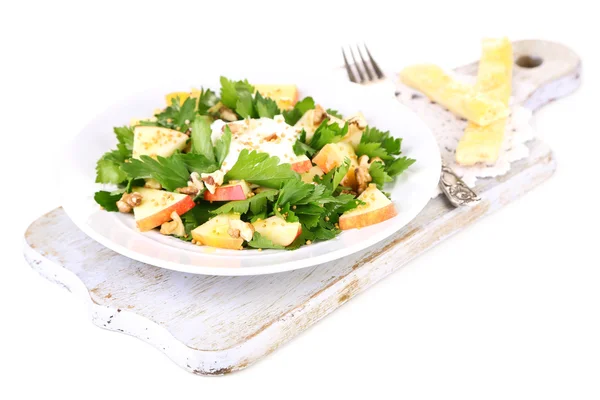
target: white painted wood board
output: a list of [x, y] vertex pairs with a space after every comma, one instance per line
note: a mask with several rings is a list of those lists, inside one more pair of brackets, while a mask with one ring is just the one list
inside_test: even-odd
[[[34, 221], [25, 234], [25, 258], [43, 276], [74, 293], [87, 304], [93, 322], [103, 328], [128, 334], [142, 339], [163, 352], [177, 364], [190, 372], [206, 375], [220, 375], [244, 368], [271, 352], [361, 292], [436, 244], [482, 217], [502, 207], [550, 177], [556, 166], [551, 150], [538, 139], [529, 143], [530, 156], [513, 164], [510, 172], [503, 176], [479, 181], [476, 190], [483, 199], [474, 207], [452, 208], [443, 197], [434, 198], [418, 217], [392, 237], [364, 251], [336, 261], [305, 269], [272, 275], [228, 277], [194, 275], [162, 269], [131, 260], [99, 245], [77, 229], [60, 207]], [[563, 46], [541, 41], [515, 42], [516, 59], [522, 55], [533, 55], [544, 59], [542, 66], [531, 70], [516, 68], [514, 81], [516, 101], [533, 109], [575, 90], [579, 83], [580, 62], [576, 55]], [[458, 69], [462, 73], [477, 73], [475, 64]]]

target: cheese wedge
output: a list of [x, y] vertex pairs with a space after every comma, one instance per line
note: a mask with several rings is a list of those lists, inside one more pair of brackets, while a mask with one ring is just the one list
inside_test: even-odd
[[399, 74], [403, 83], [422, 92], [432, 100], [444, 106], [454, 113], [479, 125], [486, 126], [499, 119], [505, 118], [509, 112], [508, 107], [500, 101], [492, 98], [469, 85], [458, 81], [449, 76], [438, 66], [426, 64], [407, 67]]
[[[501, 39], [484, 39], [482, 46], [482, 55], [479, 66], [476, 88], [492, 98], [501, 102], [508, 107], [511, 90], [512, 70], [513, 62], [512, 45], [506, 37]], [[493, 164], [497, 161], [502, 144], [506, 127], [506, 118], [502, 118], [487, 126], [482, 127], [470, 122], [456, 148], [456, 160], [459, 164], [467, 166], [479, 163]]]
[[292, 109], [298, 100], [298, 90], [296, 85], [290, 84], [258, 84], [254, 86], [256, 91], [257, 91], [263, 96], [273, 99], [281, 110], [288, 110]]
[[189, 98], [199, 98], [201, 94], [201, 90], [196, 89], [192, 88], [191, 92], [173, 92], [166, 95], [165, 98], [167, 106], [171, 106], [174, 99], [178, 99], [180, 105], [184, 105], [182, 104]]

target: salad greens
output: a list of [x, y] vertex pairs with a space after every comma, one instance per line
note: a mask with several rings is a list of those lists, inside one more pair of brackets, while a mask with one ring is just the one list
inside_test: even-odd
[[[134, 138], [134, 127], [114, 127], [117, 142], [116, 149], [106, 152], [98, 161], [96, 167], [96, 183], [119, 185], [119, 190], [96, 192], [94, 200], [107, 211], [115, 212], [119, 210], [117, 203], [124, 194], [132, 191], [132, 187], [144, 185], [144, 180], [152, 179], [166, 191], [175, 192], [188, 186], [193, 172], [198, 177], [218, 171], [229, 153], [232, 141], [232, 132], [228, 125], [224, 126], [223, 133], [217, 141], [212, 140], [211, 123], [216, 120], [232, 121], [245, 119], [270, 118], [282, 115], [286, 123], [293, 126], [310, 110], [316, 109], [315, 101], [310, 97], [302, 98], [290, 109], [282, 111], [274, 99], [262, 95], [246, 80], [236, 81], [221, 77], [219, 95], [208, 89], [202, 90], [198, 96], [189, 96], [182, 101], [177, 97], [172, 98], [169, 105], [149, 119], [139, 121], [136, 126], [154, 126], [185, 133], [190, 137], [186, 146], [167, 157], [144, 155], [133, 158]], [[256, 150], [242, 149], [234, 165], [225, 171], [223, 182], [244, 181], [261, 189], [254, 191], [247, 199], [222, 202], [209, 202], [199, 196], [194, 199], [195, 206], [180, 216], [187, 235], [180, 239], [191, 240], [190, 232], [218, 214], [240, 213], [242, 221], [253, 222], [276, 216], [288, 222], [300, 222], [302, 233], [288, 246], [283, 246], [256, 232], [246, 245], [253, 248], [268, 249], [294, 249], [313, 241], [332, 239], [340, 233], [338, 222], [341, 214], [363, 204], [353, 187], [345, 187], [344, 178], [356, 168], [348, 157], [341, 164], [322, 175], [315, 175], [309, 183], [284, 160]], [[367, 126], [355, 148], [357, 157], [366, 156], [371, 160], [368, 169], [371, 181], [380, 189], [416, 161], [401, 155], [402, 140], [376, 128]], [[325, 118], [314, 131], [309, 141], [303, 128], [292, 148], [297, 156], [313, 157], [327, 145], [341, 142], [349, 132], [348, 122], [341, 126]], [[342, 119], [342, 115], [335, 110], [327, 109], [327, 114]]]

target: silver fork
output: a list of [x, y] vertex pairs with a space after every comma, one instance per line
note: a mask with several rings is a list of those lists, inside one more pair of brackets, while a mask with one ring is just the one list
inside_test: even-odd
[[[359, 45], [354, 46], [360, 58], [357, 59], [351, 46], [347, 46], [353, 63], [350, 63], [343, 46], [342, 51], [345, 67], [348, 77], [351, 82], [363, 85], [380, 83], [388, 81], [365, 44], [363, 44], [366, 56], [365, 58]], [[456, 207], [467, 205], [480, 200], [476, 193], [472, 190], [447, 166], [442, 161], [442, 166], [440, 175], [439, 186], [451, 204]]]

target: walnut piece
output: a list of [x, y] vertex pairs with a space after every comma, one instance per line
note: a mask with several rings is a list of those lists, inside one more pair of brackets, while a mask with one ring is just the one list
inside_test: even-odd
[[359, 113], [359, 114], [354, 115], [347, 119], [346, 122], [350, 125], [356, 125], [356, 126], [359, 130], [363, 130], [367, 127], [367, 123], [363, 115]]
[[191, 196], [196, 196], [198, 193], [199, 192], [197, 188], [193, 186], [189, 186], [185, 187], [177, 188], [175, 191], [178, 193], [185, 194]]
[[134, 207], [139, 206], [142, 202], [142, 195], [137, 192], [132, 193], [124, 193], [120, 200], [116, 203], [119, 211], [123, 213], [127, 213], [131, 212]]
[[228, 228], [228, 233], [231, 237], [235, 238], [239, 238], [241, 233], [239, 229]]
[[278, 137], [277, 133], [273, 133], [263, 139], [268, 142], [273, 141], [278, 139]]
[[369, 173], [369, 169], [370, 165], [368, 156], [364, 155], [358, 158], [358, 162], [359, 166], [354, 170], [357, 184], [357, 190], [358, 194], [360, 194], [367, 189], [368, 185], [372, 180], [372, 178]]
[[251, 241], [253, 236], [254, 231], [254, 227], [249, 223], [244, 222], [240, 220], [229, 220], [229, 224], [230, 228], [229, 227], [228, 234], [232, 237], [237, 238], [241, 237], [246, 241]]
[[230, 122], [238, 120], [237, 116], [232, 110], [227, 107], [223, 106], [220, 110], [220, 115], [223, 120]]
[[327, 114], [325, 110], [319, 105], [316, 105], [314, 110], [313, 119], [313, 123], [316, 127], [316, 125], [320, 125], [322, 121], [326, 118], [327, 118]]
[[222, 170], [218, 170], [210, 174], [204, 173], [201, 174], [201, 178], [209, 192], [213, 195], [217, 186], [221, 186], [223, 184], [224, 174]]
[[196, 172], [192, 172], [189, 179], [188, 184], [188, 186], [192, 186], [198, 189], [198, 193], [204, 189], [204, 185], [199, 174]]
[[185, 229], [183, 225], [182, 221], [180, 217], [176, 212], [172, 212], [171, 215], [172, 221], [163, 223], [160, 229], [160, 233], [164, 235], [172, 235], [181, 237], [185, 236]]

